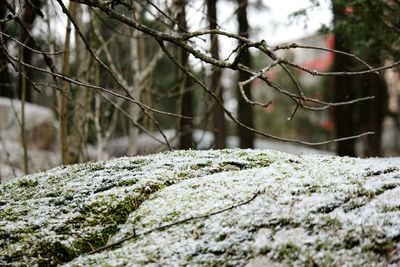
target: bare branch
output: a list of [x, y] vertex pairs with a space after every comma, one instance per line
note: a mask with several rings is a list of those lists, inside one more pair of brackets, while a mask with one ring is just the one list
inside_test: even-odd
[[239, 207], [249, 204], [251, 202], [264, 192], [264, 190], [261, 190], [254, 193], [252, 197], [248, 199], [219, 210], [202, 215], [194, 216], [187, 218], [182, 219], [171, 223], [166, 224], [144, 231], [140, 233], [136, 233], [135, 229], [133, 234], [129, 236], [94, 250], [89, 253], [89, 255], [97, 253], [103, 251], [107, 249], [121, 244], [125, 242], [134, 238], [152, 233], [158, 231], [162, 231], [168, 228], [195, 220], [204, 219], [214, 216]]
[[50, 75], [54, 75], [56, 77], [74, 84], [85, 87], [98, 90], [103, 91], [109, 94], [128, 101], [134, 104], [140, 105], [142, 107], [146, 110], [149, 110], [163, 115], [181, 118], [190, 119], [192, 118], [169, 112], [162, 111], [148, 106], [142, 103], [127, 96], [125, 96], [115, 92], [114, 90], [99, 86], [94, 85], [80, 81], [76, 79], [66, 76], [56, 72], [49, 71], [33, 65], [28, 64], [17, 58], [7, 53], [8, 57], [14, 61], [20, 63], [24, 66]]
[[346, 140], [355, 139], [364, 136], [374, 134], [373, 132], [367, 132], [357, 135], [340, 138], [325, 141], [317, 142], [309, 142], [292, 139], [286, 138], [282, 138], [274, 135], [259, 131], [253, 128], [249, 127], [236, 119], [233, 115], [223, 104], [220, 100], [215, 93], [208, 89], [206, 85], [202, 82], [186, 68], [180, 64], [180, 63], [165, 47], [162, 41], [159, 41], [160, 46], [168, 57], [191, 78], [204, 89], [207, 93], [211, 95], [224, 110], [230, 119], [239, 125], [264, 137], [271, 138], [282, 141], [314, 146], [323, 145], [332, 143]]
[[325, 51], [337, 54], [345, 55], [346, 56], [352, 58], [368, 68], [369, 69], [373, 69], [373, 67], [371, 66], [363, 60], [356, 56], [356, 55], [349, 53], [333, 49], [320, 47], [307, 45], [301, 45], [294, 43], [292, 43], [288, 45], [279, 45], [272, 48], [270, 49], [275, 52], [276, 51], [286, 49], [294, 49], [298, 48], [303, 49], [308, 49]]

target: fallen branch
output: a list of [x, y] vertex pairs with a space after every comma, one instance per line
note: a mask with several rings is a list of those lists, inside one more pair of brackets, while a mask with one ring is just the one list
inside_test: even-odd
[[91, 255], [103, 251], [107, 249], [121, 244], [125, 242], [134, 238], [152, 233], [152, 232], [161, 231], [171, 227], [191, 221], [200, 219], [204, 219], [236, 208], [250, 203], [258, 196], [264, 192], [264, 190], [260, 190], [254, 193], [252, 197], [246, 200], [230, 206], [231, 207], [224, 208], [220, 210], [202, 215], [194, 216], [176, 221], [171, 223], [162, 225], [142, 232], [137, 234], [135, 230], [133, 234], [127, 237], [121, 239], [112, 243], [99, 248], [92, 251], [88, 254]]

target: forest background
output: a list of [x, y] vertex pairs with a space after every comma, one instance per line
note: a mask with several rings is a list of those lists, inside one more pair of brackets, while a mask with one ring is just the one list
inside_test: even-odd
[[[365, 1], [360, 0], [308, 1], [305, 7], [293, 5], [288, 15], [275, 12], [269, 1], [215, 1], [175, 1], [75, 0], [70, 2], [58, 0], [5, 0], [0, 3], [0, 149], [0, 177], [4, 179], [62, 164], [69, 164], [126, 155], [146, 154], [170, 149], [218, 149], [228, 147], [280, 149], [295, 153], [329, 153], [344, 156], [395, 156], [400, 154], [399, 119], [400, 85], [398, 72], [400, 19], [400, 2], [395, 0]], [[314, 11], [322, 9], [327, 14], [320, 25]], [[296, 25], [306, 29], [290, 31], [290, 25]]]

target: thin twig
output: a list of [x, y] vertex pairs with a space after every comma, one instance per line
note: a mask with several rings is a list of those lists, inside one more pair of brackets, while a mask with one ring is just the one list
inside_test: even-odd
[[353, 54], [334, 49], [320, 47], [307, 45], [300, 45], [296, 43], [292, 43], [289, 45], [279, 45], [271, 49], [272, 51], [276, 51], [284, 49], [297, 49], [295, 48], [305, 49], [318, 50], [325, 51], [337, 54], [346, 55], [344, 56], [350, 57], [354, 59], [360, 63], [365, 66], [369, 69], [373, 69], [373, 67], [371, 66], [366, 62]]
[[61, 79], [77, 85], [106, 92], [106, 93], [128, 101], [141, 106], [148, 110], [150, 110], [156, 113], [163, 114], [163, 115], [176, 117], [188, 119], [193, 119], [190, 117], [185, 116], [169, 112], [162, 111], [148, 106], [138, 101], [127, 96], [125, 96], [115, 92], [113, 89], [109, 89], [104, 87], [98, 86], [83, 82], [77, 79], [72, 78], [61, 74], [57, 72], [48, 71], [48, 70], [23, 62], [21, 59], [14, 57], [7, 52], [6, 52], [8, 57], [14, 61], [32, 69], [51, 75], [55, 76]]
[[348, 76], [363, 75], [372, 73], [376, 73], [383, 70], [390, 69], [400, 64], [400, 60], [394, 62], [394, 63], [387, 65], [379, 67], [372, 68], [367, 70], [359, 71], [351, 71], [331, 72], [327, 72], [319, 71], [302, 66], [295, 63], [286, 59], [282, 59], [282, 63], [293, 67], [301, 70], [310, 74], [314, 76]]
[[89, 255], [93, 254], [98, 253], [107, 249], [121, 244], [127, 241], [137, 237], [142, 236], [158, 231], [162, 231], [168, 228], [191, 221], [196, 220], [208, 218], [212, 216], [217, 215], [244, 205], [248, 204], [258, 197], [260, 194], [264, 193], [264, 190], [260, 190], [254, 193], [252, 197], [246, 200], [222, 209], [209, 213], [201, 215], [195, 216], [190, 217], [166, 224], [138, 233], [134, 230], [133, 234], [127, 237], [121, 239], [112, 243], [99, 248], [90, 252]]
[[64, 53], [64, 51], [49, 52], [45, 52], [43, 51], [37, 50], [29, 46], [12, 37], [12, 36], [0, 31], [0, 35], [2, 35], [8, 39], [9, 39], [29, 50], [33, 52], [33, 53], [49, 55], [59, 55]]
[[245, 128], [258, 134], [265, 137], [274, 139], [285, 142], [299, 143], [300, 144], [315, 146], [328, 144], [336, 142], [342, 141], [359, 138], [363, 136], [370, 135], [374, 134], [374, 132], [366, 132], [356, 135], [350, 136], [318, 142], [309, 142], [293, 139], [279, 137], [274, 135], [259, 131], [242, 123], [242, 122], [235, 118], [235, 116], [226, 108], [217, 95], [213, 92], [201, 81], [197, 77], [181, 64], [165, 47], [162, 41], [158, 41], [165, 54], [173, 61], [175, 65], [182, 69], [185, 73], [199, 85], [209, 94], [214, 98], [224, 111], [230, 119], [240, 126]]

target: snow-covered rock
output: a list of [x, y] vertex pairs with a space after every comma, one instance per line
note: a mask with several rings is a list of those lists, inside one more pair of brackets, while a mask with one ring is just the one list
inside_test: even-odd
[[[23, 177], [0, 185], [0, 266], [53, 266], [57, 265], [76, 266], [296, 266], [400, 266], [400, 159], [362, 159], [317, 155], [295, 155], [267, 150], [223, 150], [219, 151], [179, 151], [70, 166], [63, 166], [44, 172]], [[104, 250], [95, 250], [108, 245]]]
[[[56, 147], [56, 119], [53, 111], [49, 108], [30, 103], [25, 103], [25, 136], [28, 147], [31, 148], [50, 151], [54, 151]], [[7, 141], [13, 141], [20, 142], [21, 137], [20, 133], [21, 131], [20, 127], [21, 115], [21, 101], [18, 100], [0, 97], [0, 128], [1, 138]]]
[[[57, 141], [57, 122], [53, 111], [49, 108], [30, 103], [25, 103], [25, 138], [28, 154], [27, 160], [30, 171], [34, 171], [46, 169], [56, 166], [61, 163], [60, 156], [56, 153]], [[23, 172], [24, 168], [24, 149], [21, 140], [21, 101], [14, 99], [0, 97], [0, 182], [10, 179]]]

